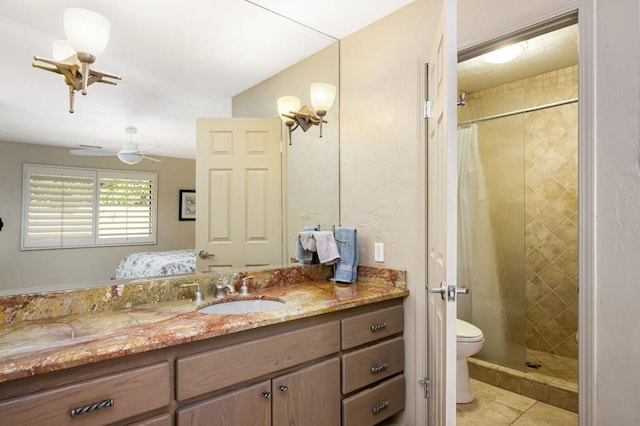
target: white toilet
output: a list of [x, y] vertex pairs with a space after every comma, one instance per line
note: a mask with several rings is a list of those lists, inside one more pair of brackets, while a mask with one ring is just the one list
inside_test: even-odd
[[457, 343], [457, 351], [456, 355], [457, 361], [457, 384], [456, 403], [469, 403], [474, 400], [474, 396], [470, 388], [469, 379], [468, 362], [468, 358], [481, 350], [485, 339], [481, 330], [477, 327], [463, 320], [457, 319], [456, 327]]

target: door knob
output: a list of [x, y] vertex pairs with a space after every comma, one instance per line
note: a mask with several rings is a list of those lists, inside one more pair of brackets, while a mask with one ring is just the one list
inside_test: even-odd
[[203, 259], [207, 259], [208, 257], [212, 257], [216, 256], [214, 254], [210, 254], [205, 250], [200, 250], [198, 254], [199, 257]]
[[286, 392], [288, 389], [289, 388], [285, 385], [281, 385], [279, 388], [282, 392]]
[[469, 294], [470, 292], [468, 288], [464, 288], [462, 287], [458, 288], [454, 285], [447, 285], [445, 281], [441, 282], [441, 286], [437, 288], [427, 287], [428, 293], [434, 294], [439, 293], [444, 301], [446, 295], [446, 300], [451, 301], [456, 301], [456, 294]]

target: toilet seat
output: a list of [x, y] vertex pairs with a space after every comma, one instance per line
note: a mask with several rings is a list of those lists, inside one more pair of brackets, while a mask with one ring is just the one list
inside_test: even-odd
[[481, 330], [477, 327], [463, 320], [457, 319], [456, 322], [456, 336], [457, 342], [468, 343], [484, 341], [484, 336]]

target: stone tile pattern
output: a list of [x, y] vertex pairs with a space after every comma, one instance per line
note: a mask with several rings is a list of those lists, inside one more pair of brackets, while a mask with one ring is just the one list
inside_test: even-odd
[[[140, 305], [192, 299], [194, 287], [182, 288], [181, 284], [199, 283], [204, 294], [210, 299], [215, 293], [215, 286], [219, 279], [226, 283], [232, 283], [236, 289], [240, 288], [243, 278], [250, 276], [248, 283], [251, 293], [271, 287], [288, 287], [306, 282], [328, 280], [333, 274], [333, 268], [325, 265], [309, 265], [236, 273], [208, 273], [147, 278], [96, 283], [95, 286], [82, 289], [24, 294], [0, 297], [0, 324], [10, 324], [23, 321], [48, 319], [77, 314], [97, 313], [134, 307]], [[401, 289], [406, 289], [406, 271], [393, 269], [365, 266], [360, 265], [358, 269], [358, 284], [385, 284]]]
[[[216, 299], [209, 284], [220, 278], [220, 274], [197, 274], [190, 277], [165, 278], [162, 282], [154, 281], [112, 285], [83, 290], [0, 297], [0, 311], [4, 317], [4, 323], [0, 323], [0, 382], [31, 376], [200, 340], [373, 303], [407, 297], [405, 271], [368, 267], [358, 278], [356, 296], [347, 300], [336, 299], [334, 283], [326, 279], [321, 268], [293, 267], [273, 270], [253, 271], [250, 298], [278, 300], [285, 302], [281, 307], [271, 310], [228, 315], [206, 315], [198, 312], [197, 308], [231, 299], [242, 299], [246, 297], [237, 295]], [[193, 288], [185, 289], [179, 286], [186, 281], [199, 281], [204, 290], [205, 300], [199, 304], [192, 302]], [[228, 274], [228, 279], [239, 279], [238, 274]], [[383, 282], [386, 275], [391, 282]]]
[[[578, 353], [576, 335], [578, 323], [578, 296], [577, 291], [578, 261], [578, 103], [538, 111], [525, 115], [525, 188], [526, 254], [527, 348], [577, 359]], [[551, 102], [578, 97], [578, 67], [569, 67], [524, 80], [525, 93], [542, 102]]]
[[578, 415], [573, 412], [554, 406], [538, 400], [534, 397], [530, 397], [518, 394], [472, 379], [471, 386], [476, 398], [471, 404], [457, 404], [457, 413], [456, 424], [460, 426], [483, 425], [533, 425], [540, 426], [544, 425], [563, 426], [569, 426], [578, 425]]
[[[508, 368], [470, 357], [469, 366], [470, 377], [488, 384], [567, 410], [578, 413], [578, 399], [577, 372], [577, 361], [573, 361], [574, 365], [570, 366], [571, 359], [565, 358], [568, 370], [572, 369], [574, 377], [567, 377], [563, 378], [551, 376], [558, 371], [550, 371], [547, 366], [547, 371], [538, 371], [533, 370], [525, 372]], [[563, 369], [561, 360], [548, 359], [549, 365], [558, 364], [558, 369]], [[546, 354], [549, 358], [554, 356]], [[567, 371], [567, 375], [572, 374]]]
[[[577, 212], [578, 196], [578, 173], [577, 162], [578, 140], [578, 103], [573, 103], [525, 114], [524, 120], [525, 132], [524, 140], [525, 206], [525, 262], [527, 335], [526, 340], [527, 348], [577, 358], [577, 345], [576, 334], [578, 322], [577, 279], [578, 216]], [[578, 66], [572, 66], [467, 95], [467, 105], [459, 110], [459, 122], [472, 119], [578, 97]]]

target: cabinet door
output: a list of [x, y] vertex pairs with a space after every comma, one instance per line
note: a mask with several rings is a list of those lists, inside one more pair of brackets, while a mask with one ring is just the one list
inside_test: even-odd
[[340, 366], [338, 358], [333, 358], [277, 378], [272, 381], [273, 387], [273, 426], [288, 425], [314, 425], [323, 426], [340, 424]]
[[268, 380], [251, 386], [213, 398], [187, 406], [177, 410], [176, 419], [177, 426], [205, 426], [267, 425], [271, 425], [271, 384]]

